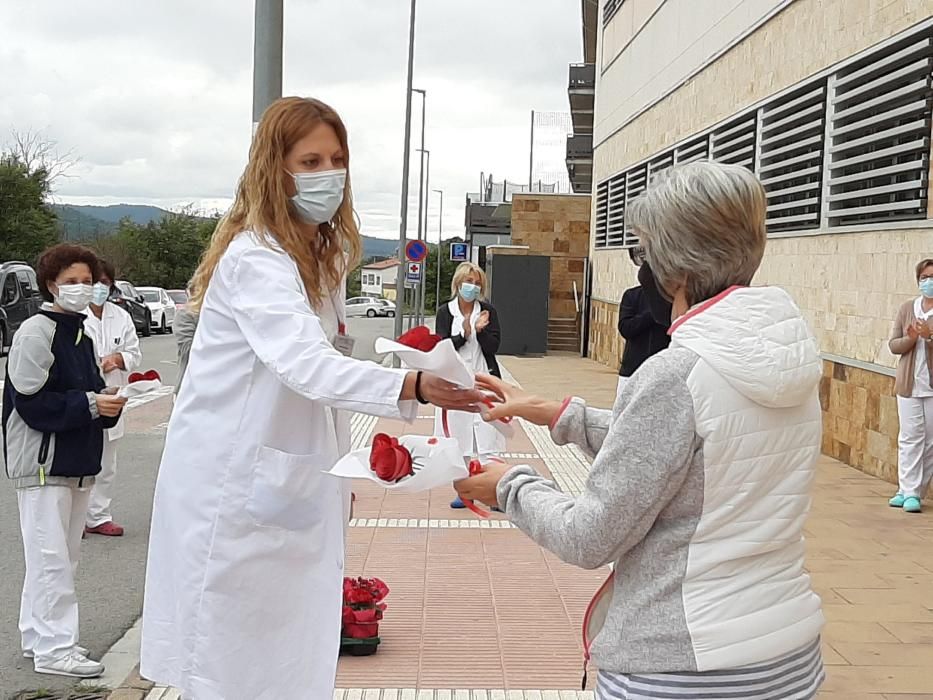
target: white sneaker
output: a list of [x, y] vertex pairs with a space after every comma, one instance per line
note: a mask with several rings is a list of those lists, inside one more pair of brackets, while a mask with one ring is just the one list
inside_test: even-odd
[[[81, 646], [77, 645], [73, 647], [73, 651], [77, 652], [79, 655], [87, 657], [89, 653], [89, 650]], [[24, 650], [23, 653], [23, 657], [27, 659], [34, 659], [34, 652], [31, 650]]]
[[101, 676], [105, 670], [103, 664], [89, 659], [73, 650], [61, 659], [50, 662], [44, 666], [39, 666], [37, 661], [34, 666], [35, 672], [41, 674], [83, 678], [95, 678]]

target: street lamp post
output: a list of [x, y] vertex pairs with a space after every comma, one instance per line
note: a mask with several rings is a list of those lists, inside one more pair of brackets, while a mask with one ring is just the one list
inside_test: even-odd
[[283, 15], [283, 0], [255, 0], [254, 57], [253, 92], [253, 102], [252, 119], [254, 132], [266, 108], [282, 95]]
[[[412, 102], [412, 92], [414, 61], [416, 6], [416, 0], [411, 0], [406, 95], [406, 111], [403, 154], [403, 165], [400, 210], [400, 226], [398, 254], [399, 258], [396, 287], [397, 301], [402, 305], [395, 317], [395, 337], [402, 336], [404, 309], [404, 297], [405, 281], [407, 269], [405, 255], [405, 248], [407, 241], [408, 198], [410, 167]], [[394, 366], [399, 367], [399, 359], [394, 357]]]
[[436, 289], [435, 306], [439, 308], [440, 304], [441, 277], [442, 263], [442, 251], [443, 210], [444, 194], [443, 190], [436, 189], [432, 191], [440, 194], [439, 222], [438, 233], [437, 263], [436, 282]]
[[[418, 240], [424, 241], [427, 237], [426, 232], [427, 227], [424, 198], [425, 186], [425, 152], [426, 116], [426, 90], [413, 88], [413, 92], [421, 94], [422, 100], [421, 130], [420, 163], [418, 206], [418, 221], [417, 234]], [[423, 321], [423, 314], [419, 313], [423, 306], [424, 287], [423, 282], [415, 290], [414, 311], [417, 317], [416, 325], [421, 325]]]
[[[421, 281], [418, 288], [419, 290], [418, 305], [415, 310], [418, 317], [418, 324], [422, 326], [424, 322], [425, 298], [424, 290], [425, 282], [425, 275], [422, 273]], [[424, 188], [428, 191], [430, 183], [430, 150], [419, 149], [422, 155], [422, 158], [426, 160]], [[427, 239], [427, 208], [428, 202], [425, 200], [424, 235], [423, 241]]]

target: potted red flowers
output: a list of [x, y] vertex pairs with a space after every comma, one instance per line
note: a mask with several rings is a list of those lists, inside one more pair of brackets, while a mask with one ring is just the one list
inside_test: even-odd
[[387, 606], [383, 601], [390, 591], [385, 583], [377, 578], [352, 578], [346, 577], [343, 584], [343, 606], [342, 617], [341, 650], [352, 655], [361, 656], [374, 654], [380, 642], [378, 634], [379, 623]]

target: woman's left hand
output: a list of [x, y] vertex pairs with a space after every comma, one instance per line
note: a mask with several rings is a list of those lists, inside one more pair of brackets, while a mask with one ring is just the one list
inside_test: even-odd
[[104, 373], [108, 373], [117, 369], [124, 369], [124, 359], [121, 353], [114, 353], [102, 359], [102, 370]]
[[504, 463], [494, 462], [485, 467], [484, 471], [480, 474], [455, 482], [454, 486], [458, 494], [462, 499], [478, 501], [490, 506], [497, 506], [497, 488], [500, 480], [512, 467]]
[[479, 316], [477, 320], [476, 327], [476, 332], [481, 332], [489, 325], [489, 321], [490, 317], [488, 311], [482, 311]]

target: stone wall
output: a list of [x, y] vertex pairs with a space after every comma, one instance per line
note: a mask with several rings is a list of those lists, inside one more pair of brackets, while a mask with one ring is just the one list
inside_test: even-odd
[[[589, 250], [590, 212], [590, 195], [517, 194], [513, 196], [511, 225], [513, 246], [526, 247], [528, 255], [542, 255], [550, 258], [550, 282], [549, 317], [553, 319], [573, 319], [576, 315], [573, 286], [576, 282], [581, 304], [585, 286], [585, 263]], [[500, 254], [508, 249], [494, 248]]]

